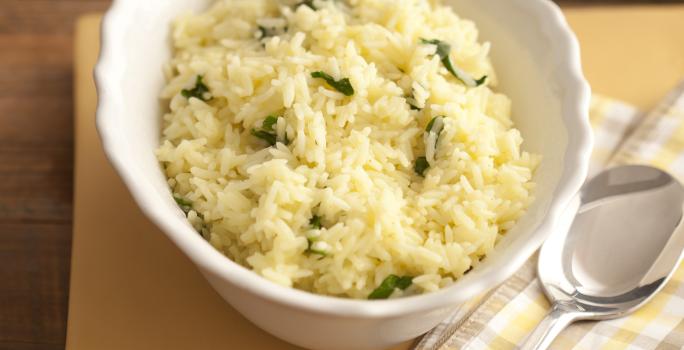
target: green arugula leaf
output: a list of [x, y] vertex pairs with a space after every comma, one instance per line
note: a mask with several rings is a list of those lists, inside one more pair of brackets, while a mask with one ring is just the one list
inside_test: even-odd
[[428, 162], [426, 157], [422, 156], [417, 158], [416, 159], [414, 167], [414, 171], [420, 176], [424, 177], [425, 176], [425, 172], [429, 167], [430, 166]]
[[439, 56], [442, 63], [449, 72], [455, 77], [467, 86], [472, 87], [476, 87], [485, 83], [487, 79], [486, 75], [478, 79], [474, 79], [471, 75], [459, 68], [453, 64], [450, 57], [451, 45], [443, 41], [436, 39], [426, 40], [428, 39], [421, 39], [421, 44], [436, 45], [436, 55]]
[[311, 77], [322, 79], [326, 81], [328, 85], [329, 85], [346, 96], [352, 96], [355, 92], [353, 87], [349, 79], [345, 78], [340, 80], [336, 80], [331, 76], [326, 73], [321, 71], [316, 72], [311, 73]]
[[196, 79], [195, 87], [189, 90], [184, 88], [181, 92], [182, 96], [186, 97], [188, 99], [193, 98], [191, 97], [197, 98], [205, 102], [211, 100], [211, 98], [206, 98], [206, 96], [210, 91], [207, 85], [204, 84], [202, 75], [198, 75]]
[[400, 277], [396, 275], [392, 274], [385, 278], [382, 282], [368, 297], [368, 299], [386, 299], [398, 288], [404, 290], [408, 288], [412, 283], [413, 277], [407, 276]]

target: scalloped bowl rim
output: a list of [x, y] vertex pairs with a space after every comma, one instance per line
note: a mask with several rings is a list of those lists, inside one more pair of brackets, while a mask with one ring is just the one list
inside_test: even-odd
[[509, 249], [496, 253], [509, 256], [501, 264], [492, 266], [481, 274], [479, 279], [457, 283], [437, 291], [409, 297], [377, 301], [358, 300], [319, 295], [273, 283], [229, 259], [205, 242], [199, 235], [189, 234], [190, 228], [180, 224], [162, 208], [156, 208], [146, 194], [145, 182], [140, 179], [121, 153], [117, 152], [114, 134], [122, 131], [109, 127], [112, 117], [121, 108], [122, 98], [111, 91], [116, 82], [118, 65], [115, 59], [118, 46], [123, 45], [121, 32], [115, 29], [126, 15], [124, 4], [135, 0], [114, 0], [102, 23], [100, 57], [94, 72], [98, 94], [97, 127], [106, 156], [125, 183], [141, 210], [198, 266], [244, 290], [277, 303], [319, 314], [331, 314], [348, 317], [381, 318], [392, 317], [453, 306], [460, 304], [492, 287], [499, 285], [516, 272], [542, 244], [546, 237], [543, 232], [550, 232], [559, 220], [565, 209], [580, 188], [586, 177], [593, 138], [587, 115], [591, 93], [589, 85], [583, 77], [580, 60], [580, 48], [559, 7], [548, 0], [529, 0], [519, 1], [519, 5], [534, 10], [548, 28], [558, 35], [558, 40], [562, 41], [564, 65], [570, 69], [564, 73], [568, 91], [573, 92], [564, 98], [574, 101], [572, 113], [578, 117], [571, 120], [576, 124], [565, 121], [567, 127], [575, 131], [569, 135], [564, 161], [564, 170], [543, 220], [538, 224], [532, 237], [516, 249]]

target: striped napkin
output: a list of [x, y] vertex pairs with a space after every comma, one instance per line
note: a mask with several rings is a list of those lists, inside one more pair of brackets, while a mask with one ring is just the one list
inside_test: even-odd
[[[595, 135], [596, 143], [590, 167], [590, 176], [608, 166], [623, 164], [648, 164], [667, 170], [684, 182], [684, 81], [652, 112], [644, 117], [633, 107], [616, 100], [595, 96], [591, 104], [590, 116]], [[512, 277], [500, 286], [468, 303], [422, 338], [414, 349], [419, 350], [494, 349], [499, 350], [516, 349], [547, 313], [550, 306], [542, 291], [536, 276], [536, 255]], [[644, 307], [628, 317], [600, 322], [576, 322], [562, 332], [553, 344], [551, 349], [655, 349], [659, 350], [684, 349], [684, 263], [662, 291]]]

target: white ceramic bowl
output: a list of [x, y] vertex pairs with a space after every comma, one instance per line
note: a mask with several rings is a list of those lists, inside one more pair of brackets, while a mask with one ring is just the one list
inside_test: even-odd
[[289, 342], [312, 349], [370, 349], [385, 348], [417, 336], [429, 330], [465, 301], [499, 284], [514, 273], [536, 250], [558, 221], [563, 210], [584, 181], [591, 148], [591, 133], [588, 121], [589, 87], [582, 75], [578, 44], [558, 8], [548, 0], [471, 0], [449, 1], [460, 15], [475, 20], [480, 30], [482, 39], [492, 42], [492, 57], [501, 82], [498, 88], [513, 99], [514, 120], [525, 138], [524, 149], [544, 155], [543, 162], [536, 175], [537, 199], [528, 212], [497, 246], [484, 263], [450, 287], [434, 293], [393, 300], [377, 301], [351, 300], [321, 296], [277, 285], [234, 263], [214, 249], [194, 231], [174, 202], [164, 176], [153, 152], [159, 144], [161, 111], [158, 96], [164, 83], [161, 66], [170, 56], [170, 21], [182, 11], [199, 11], [207, 7], [211, 0], [117, 0], [104, 19], [101, 56], [96, 72], [99, 101], [97, 124], [106, 154], [125, 182], [140, 207], [197, 266], [211, 284], [231, 305], [259, 327]]

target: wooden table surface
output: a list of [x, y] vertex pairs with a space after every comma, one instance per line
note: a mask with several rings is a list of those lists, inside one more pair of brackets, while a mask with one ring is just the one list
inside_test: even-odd
[[[110, 0], [0, 0], [0, 349], [64, 349], [66, 329], [72, 219], [73, 160], [72, 37], [75, 18], [84, 13], [103, 11], [109, 6]], [[598, 4], [620, 5], [639, 1], [622, 1], [559, 0], [562, 6], [592, 6]], [[683, 1], [661, 0], [644, 2], [662, 3]]]

